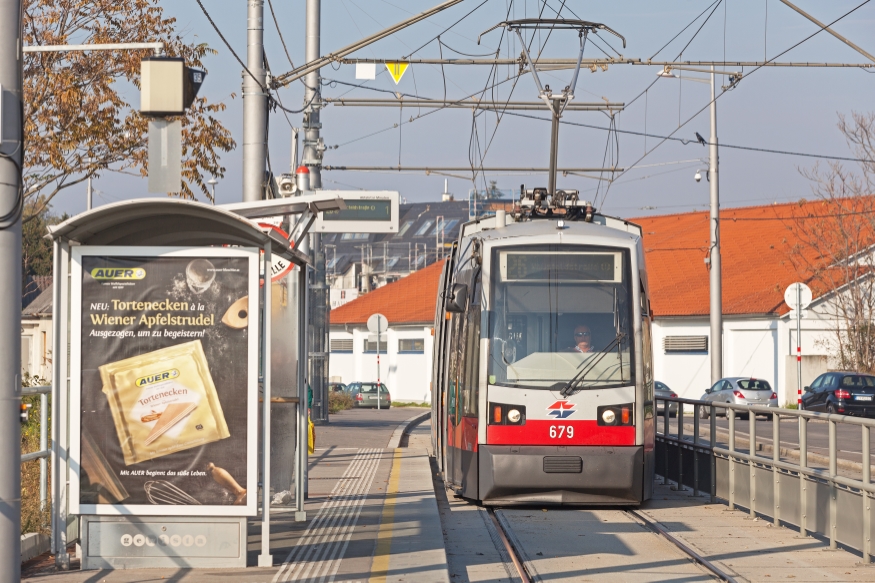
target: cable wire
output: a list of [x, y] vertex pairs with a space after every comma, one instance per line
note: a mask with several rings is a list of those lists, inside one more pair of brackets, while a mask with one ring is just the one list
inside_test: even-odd
[[202, 11], [213, 28], [228, 49], [232, 55], [246, 72], [266, 94], [267, 93], [267, 89], [264, 85], [249, 69], [244, 63], [233, 49], [213, 20], [200, 0], [196, 0]]

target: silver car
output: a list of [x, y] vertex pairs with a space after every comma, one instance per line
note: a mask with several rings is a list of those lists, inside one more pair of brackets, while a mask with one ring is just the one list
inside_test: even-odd
[[[719, 380], [711, 388], [707, 389], [701, 399], [707, 402], [726, 403], [738, 405], [752, 405], [772, 407], [778, 408], [778, 397], [766, 380], [744, 377], [728, 377]], [[709, 413], [708, 408], [700, 407], [700, 418], [708, 419]], [[726, 415], [726, 408], [718, 408], [718, 415]]]
[[[654, 381], [654, 396], [657, 398], [676, 398], [679, 396], [666, 385], [659, 381]], [[678, 404], [675, 402], [668, 403], [669, 411], [669, 416], [676, 415], [678, 408]], [[665, 407], [666, 401], [657, 401], [657, 413], [659, 414], [663, 413]]]

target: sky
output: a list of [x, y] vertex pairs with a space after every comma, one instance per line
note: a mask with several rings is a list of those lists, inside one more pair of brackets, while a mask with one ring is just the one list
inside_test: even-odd
[[[615, 1], [553, 0], [532, 0], [467, 0], [349, 56], [399, 59], [416, 51], [413, 58], [459, 57], [457, 53], [519, 55], [518, 43], [499, 30], [486, 34], [478, 46], [477, 35], [508, 18], [560, 15], [603, 23], [625, 36], [626, 49], [611, 35], [601, 34], [623, 57], [640, 59], [866, 63], [866, 58], [824, 31], [780, 56], [819, 28], [777, 0], [723, 0], [696, 19], [714, 0]], [[557, 187], [578, 189], [604, 213], [624, 217], [674, 213], [708, 208], [709, 185], [694, 180], [695, 171], [707, 169], [708, 149], [696, 143], [695, 132], [709, 138], [709, 84], [656, 76], [661, 67], [614, 65], [605, 70], [580, 72], [575, 102], [611, 101], [627, 104], [612, 120], [605, 112], [565, 112], [560, 130], [559, 167], [625, 167], [611, 182], [590, 177], [559, 176]], [[519, 112], [544, 119], [457, 109], [439, 111], [392, 108], [357, 108], [328, 105], [322, 113], [326, 165], [371, 166], [471, 166], [547, 167], [551, 126], [546, 112]], [[872, 111], [875, 68], [724, 68], [744, 73], [736, 88], [721, 92], [728, 79], [718, 75], [717, 132], [721, 144], [855, 158], [836, 125], [840, 115]], [[535, 101], [538, 92], [530, 74], [518, 77], [508, 67], [412, 65], [397, 85], [379, 64], [375, 81], [356, 80], [353, 64], [322, 69], [324, 97], [392, 98], [389, 90], [435, 98], [457, 99], [475, 93], [486, 99]], [[207, 43], [218, 52], [204, 59], [208, 74], [199, 94], [228, 107], [219, 117], [237, 141], [237, 148], [220, 158], [227, 171], [215, 189], [219, 204], [242, 201], [242, 127], [241, 68], [194, 0], [159, 0], [165, 14], [177, 18], [177, 30], [188, 43]], [[720, 197], [723, 208], [810, 199], [812, 183], [802, 174], [827, 160], [725, 148], [720, 150]], [[501, 189], [546, 186], [546, 174], [518, 175], [455, 173], [450, 177], [420, 173], [324, 171], [324, 189], [396, 190], [409, 202], [439, 201], [447, 179], [449, 191], [460, 198], [494, 180]], [[437, 4], [439, 0], [322, 0], [322, 54], [326, 54]], [[205, 7], [233, 50], [245, 60], [247, 0], [202, 0]], [[272, 0], [280, 30], [295, 66], [304, 63], [305, 0]], [[291, 126], [301, 127], [301, 115], [270, 113], [269, 156], [274, 174], [290, 171]], [[95, 182], [95, 205], [148, 196], [146, 180], [105, 171]], [[867, 3], [834, 25], [835, 30], [874, 54], [875, 1]], [[532, 51], [548, 57], [575, 58], [579, 49], [577, 34], [568, 30], [534, 38]], [[265, 51], [273, 76], [291, 69], [266, 2], [265, 7]], [[793, 3], [822, 21], [831, 23], [864, 0], [797, 0]], [[85, 187], [66, 190], [54, 202], [55, 212], [79, 213], [85, 208]], [[304, 101], [300, 82], [278, 91], [286, 107], [299, 110]], [[542, 81], [559, 88], [568, 84], [572, 71], [542, 72]], [[601, 41], [587, 43], [584, 57], [597, 58], [612, 49]], [[683, 138], [687, 143], [621, 132], [635, 132]], [[139, 100], [132, 85], [121, 89], [135, 105]], [[690, 72], [682, 76], [706, 79], [706, 75]], [[499, 81], [494, 93], [483, 88]], [[339, 82], [366, 85], [359, 89]]]

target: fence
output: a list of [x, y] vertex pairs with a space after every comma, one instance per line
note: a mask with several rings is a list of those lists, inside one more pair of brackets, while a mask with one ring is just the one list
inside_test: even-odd
[[[805, 536], [816, 534], [828, 539], [830, 548], [835, 549], [840, 545], [861, 552], [865, 564], [872, 561], [873, 520], [872, 503], [875, 488], [871, 481], [871, 430], [875, 425], [875, 420], [806, 411], [708, 402], [677, 398], [655, 398], [664, 405], [657, 423], [656, 470], [666, 483], [670, 480], [677, 483], [679, 488], [691, 487], [695, 496], [701, 491], [709, 493], [713, 503], [718, 497], [727, 501], [730, 509], [740, 506], [747, 509], [753, 517], [758, 514], [771, 518], [775, 525], [793, 525]], [[861, 456], [860, 479], [839, 475], [837, 427], [859, 427], [861, 434]], [[771, 419], [771, 458], [757, 453], [763, 444], [758, 443], [755, 418], [750, 418], [748, 439], [737, 439], [736, 424], [737, 416], [768, 415]], [[828, 423], [828, 458], [808, 452], [809, 424], [812, 419]], [[796, 447], [785, 447], [781, 439], [781, 419], [797, 419], [798, 430]], [[684, 434], [690, 429], [684, 417], [685, 406], [691, 406], [693, 412], [692, 435]], [[728, 417], [728, 429], [718, 428], [717, 415]], [[671, 431], [670, 416], [676, 413], [670, 403], [677, 403], [675, 431]], [[703, 439], [701, 422], [707, 418], [707, 439]], [[812, 467], [812, 459], [823, 462], [824, 468]], [[843, 463], [852, 473], [856, 473], [856, 465]], [[799, 458], [796, 464], [789, 458]], [[725, 448], [720, 441], [725, 437]]]
[[41, 509], [45, 509], [47, 502], [47, 486], [48, 482], [47, 461], [51, 454], [48, 443], [48, 396], [51, 392], [51, 386], [36, 386], [32, 387], [22, 387], [22, 396], [40, 395], [40, 413], [39, 428], [40, 450], [36, 452], [21, 455], [21, 463], [38, 459], [40, 460], [40, 480], [39, 485], [40, 505]]

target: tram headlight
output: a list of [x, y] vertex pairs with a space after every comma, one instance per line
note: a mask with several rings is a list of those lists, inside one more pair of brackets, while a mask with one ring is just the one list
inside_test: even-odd
[[524, 405], [514, 404], [490, 403], [489, 408], [491, 413], [488, 417], [487, 423], [490, 425], [525, 425], [526, 421], [526, 408]]
[[597, 423], [601, 426], [633, 426], [634, 422], [633, 415], [634, 403], [621, 404], [602, 406], [597, 408]]
[[510, 409], [507, 414], [507, 418], [509, 422], [514, 424], [519, 422], [521, 418], [521, 414], [519, 410], [515, 409]]

